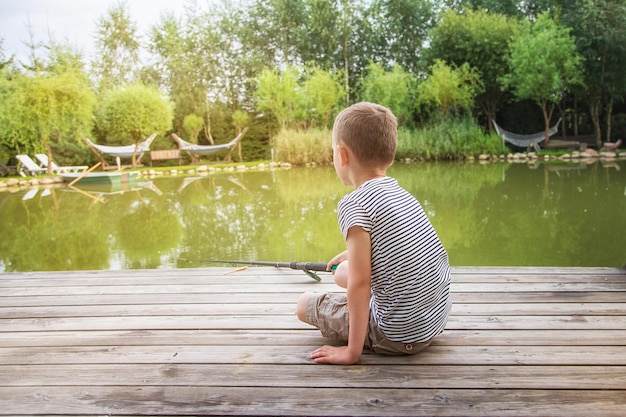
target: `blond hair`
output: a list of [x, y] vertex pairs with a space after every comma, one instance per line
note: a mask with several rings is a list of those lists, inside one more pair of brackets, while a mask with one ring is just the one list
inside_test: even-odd
[[389, 109], [377, 104], [366, 102], [361, 102], [352, 105], [345, 109], [336, 117], [333, 127], [333, 139], [336, 144], [341, 142], [351, 149], [355, 156], [362, 165], [370, 167], [389, 166], [394, 161], [397, 143], [397, 122], [395, 117]]

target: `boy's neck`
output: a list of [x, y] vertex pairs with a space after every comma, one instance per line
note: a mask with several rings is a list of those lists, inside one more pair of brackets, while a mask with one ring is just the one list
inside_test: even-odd
[[359, 188], [363, 184], [368, 181], [379, 178], [386, 177], [386, 169], [376, 168], [378, 169], [365, 170], [354, 172], [352, 172], [350, 176], [351, 184], [355, 189]]

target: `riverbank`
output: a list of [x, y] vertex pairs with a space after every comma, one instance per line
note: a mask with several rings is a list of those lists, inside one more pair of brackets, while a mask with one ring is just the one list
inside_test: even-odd
[[[496, 163], [500, 162], [517, 163], [534, 163], [538, 161], [552, 162], [583, 163], [588, 165], [598, 162], [609, 164], [613, 161], [626, 160], [626, 150], [618, 150], [618, 152], [599, 152], [592, 149], [587, 149], [583, 151], [538, 153], [534, 152], [523, 153], [521, 152], [497, 155], [491, 154], [482, 154], [477, 157], [469, 157], [463, 162]], [[273, 170], [291, 168], [292, 164], [288, 162], [251, 162], [247, 163], [236, 163], [213, 165], [156, 167], [152, 168], [146, 167], [139, 167], [132, 170], [139, 172], [140, 178], [152, 179], [164, 175], [174, 176], [181, 175], [207, 175], [220, 173]], [[0, 191], [17, 191], [24, 188], [62, 186], [66, 184], [62, 177], [54, 174], [34, 177], [10, 177], [0, 178]], [[420, 159], [407, 158], [397, 161], [401, 163], [413, 163], [424, 162]], [[310, 163], [303, 166], [315, 166], [318, 164]]]

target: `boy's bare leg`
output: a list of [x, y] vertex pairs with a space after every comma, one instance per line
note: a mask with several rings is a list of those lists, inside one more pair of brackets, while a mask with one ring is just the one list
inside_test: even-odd
[[313, 293], [307, 292], [302, 294], [301, 294], [297, 302], [296, 309], [296, 314], [299, 319], [304, 322], [306, 322], [306, 312], [307, 304], [309, 297]]
[[347, 288], [348, 280], [348, 261], [342, 261], [337, 267], [333, 275], [334, 280], [337, 285], [343, 288]]

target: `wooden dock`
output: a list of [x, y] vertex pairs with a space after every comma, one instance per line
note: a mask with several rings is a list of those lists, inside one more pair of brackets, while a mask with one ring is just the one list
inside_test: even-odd
[[453, 312], [446, 330], [425, 352], [413, 357], [388, 357], [366, 354], [356, 366], [315, 365], [307, 358], [310, 351], [326, 342], [316, 330], [298, 321], [293, 311], [300, 292], [338, 290], [327, 273], [320, 284], [299, 271], [257, 267], [227, 274], [231, 269], [219, 268], [0, 274], [0, 415], [54, 415], [73, 416], [148, 415], [355, 416], [626, 416], [626, 270], [608, 268], [533, 268], [453, 267]]

